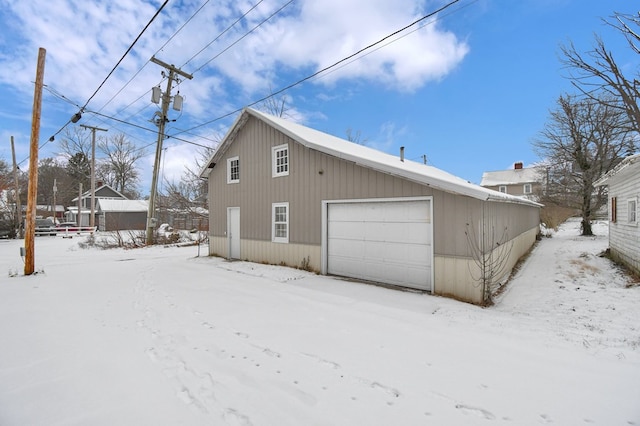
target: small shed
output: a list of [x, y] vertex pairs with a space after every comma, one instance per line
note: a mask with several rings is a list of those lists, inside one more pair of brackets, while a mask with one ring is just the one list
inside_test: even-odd
[[278, 117], [247, 108], [239, 116], [201, 173], [209, 182], [209, 254], [228, 258], [287, 265], [354, 279], [425, 291], [475, 303], [485, 303], [498, 283], [504, 280], [516, 262], [533, 244], [539, 231], [539, 203], [484, 188], [433, 167], [371, 149]]
[[144, 200], [108, 199], [102, 198], [97, 201], [96, 213], [99, 219], [99, 230], [107, 231], [122, 230], [145, 230], [148, 211], [148, 202]]
[[620, 164], [597, 181], [595, 186], [608, 186], [609, 224], [609, 246], [611, 255], [613, 259], [626, 265], [640, 275], [640, 230], [639, 221], [640, 209], [639, 205], [640, 191], [640, 153], [624, 158]]

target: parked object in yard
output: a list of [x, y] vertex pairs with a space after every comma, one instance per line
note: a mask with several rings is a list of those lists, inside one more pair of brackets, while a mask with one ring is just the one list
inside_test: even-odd
[[36, 219], [35, 234], [37, 236], [42, 235], [57, 236], [57, 230], [54, 223], [51, 219], [47, 218], [48, 219]]

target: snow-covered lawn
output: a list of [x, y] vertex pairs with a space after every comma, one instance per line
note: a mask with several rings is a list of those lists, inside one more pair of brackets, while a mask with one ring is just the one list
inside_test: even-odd
[[560, 425], [640, 425], [640, 286], [626, 287], [630, 280], [597, 254], [607, 248], [606, 223], [595, 224], [596, 238], [578, 237], [578, 222], [567, 222], [553, 238], [542, 240], [494, 307], [483, 308], [435, 296], [392, 290], [280, 267], [197, 256], [197, 247], [156, 247], [131, 250], [80, 249], [77, 243], [85, 238], [38, 237], [36, 243], [36, 275], [25, 277], [19, 251], [22, 241], [0, 241], [0, 262], [5, 273], [0, 279], [0, 425], [533, 425], [549, 423]]

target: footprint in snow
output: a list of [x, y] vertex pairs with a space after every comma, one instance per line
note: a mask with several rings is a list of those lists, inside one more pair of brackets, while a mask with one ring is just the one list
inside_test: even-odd
[[397, 398], [398, 397], [400, 396], [400, 392], [397, 389], [389, 387], [385, 385], [383, 385], [377, 382], [372, 382], [371, 385], [372, 388], [381, 390]]
[[468, 415], [475, 415], [482, 418], [489, 420], [495, 419], [495, 416], [490, 412], [486, 410], [481, 408], [473, 407], [463, 404], [456, 404], [455, 407], [465, 414]]

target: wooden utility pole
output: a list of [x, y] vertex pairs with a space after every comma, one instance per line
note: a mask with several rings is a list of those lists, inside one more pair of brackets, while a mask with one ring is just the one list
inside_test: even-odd
[[17, 229], [19, 230], [18, 235], [19, 239], [24, 237], [24, 230], [22, 218], [22, 209], [20, 195], [20, 191], [18, 171], [18, 167], [16, 161], [15, 149], [14, 142], [14, 138], [15, 137], [11, 136], [11, 143], [13, 166], [13, 172], [15, 183], [15, 189], [16, 215], [16, 219]]
[[106, 129], [104, 129], [81, 124], [80, 126], [92, 130], [92, 141], [91, 174], [91, 192], [90, 221], [89, 226], [94, 229], [95, 226], [95, 167], [95, 159], [96, 131], [109, 131]]
[[83, 186], [81, 182], [79, 184], [78, 207], [77, 220], [77, 222], [78, 227], [84, 226], [83, 225], [81, 219], [82, 204], [82, 200]]
[[159, 130], [153, 172], [152, 181], [149, 198], [146, 235], [146, 245], [153, 245], [153, 239], [154, 229], [156, 225], [155, 210], [157, 187], [157, 182], [159, 171], [164, 134], [165, 125], [168, 120], [167, 116], [169, 105], [171, 101], [171, 90], [174, 79], [177, 79], [176, 74], [192, 80], [192, 75], [182, 71], [174, 66], [166, 63], [152, 56], [151, 61], [169, 70], [169, 74], [167, 80], [167, 86], [166, 90], [162, 95], [162, 113], [157, 123]]
[[40, 128], [41, 108], [46, 52], [45, 48], [39, 48], [36, 76], [34, 92], [30, 146], [29, 175], [28, 195], [26, 217], [25, 252], [25, 262], [24, 271], [25, 275], [32, 275], [35, 269], [34, 249], [35, 225], [37, 198], [38, 167], [39, 134]]

